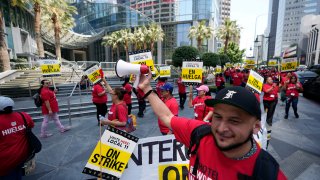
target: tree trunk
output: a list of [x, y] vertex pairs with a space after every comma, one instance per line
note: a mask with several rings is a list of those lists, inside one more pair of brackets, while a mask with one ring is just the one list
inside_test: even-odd
[[10, 64], [10, 60], [7, 47], [5, 42], [4, 25], [2, 11], [2, 9], [0, 9], [0, 72], [3, 72], [11, 69]]
[[39, 57], [44, 57], [44, 50], [41, 34], [41, 23], [40, 25], [41, 19], [40, 21], [41, 15], [41, 8], [39, 4], [40, 3], [36, 3], [34, 4], [35, 20], [34, 24], [35, 32], [35, 36], [37, 47]]
[[227, 52], [227, 49], [229, 41], [229, 36], [227, 33], [225, 42], [224, 47], [224, 54], [228, 53]]
[[147, 45], [146, 41], [143, 45], [145, 51], [147, 49]]
[[111, 61], [114, 62], [114, 57], [113, 59], [114, 54], [113, 56], [114, 52], [114, 48], [111, 47]]
[[198, 38], [197, 41], [198, 49], [201, 55], [201, 49], [202, 51], [201, 45], [202, 47], [202, 42], [200, 38]]
[[150, 49], [153, 57], [154, 53], [154, 43], [153, 40], [150, 44]]
[[117, 47], [117, 60], [121, 59], [120, 58], [120, 50], [118, 45]]
[[60, 25], [57, 19], [57, 18], [56, 14], [53, 14], [52, 19], [52, 21], [54, 25], [54, 30], [55, 42], [55, 46], [56, 56], [58, 60], [61, 60], [61, 56], [60, 41]]
[[125, 46], [126, 56], [126, 62], [129, 62], [128, 47], [128, 42], [125, 42]]

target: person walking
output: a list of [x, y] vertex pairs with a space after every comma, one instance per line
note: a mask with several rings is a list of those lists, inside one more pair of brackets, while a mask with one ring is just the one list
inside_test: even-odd
[[[261, 114], [260, 105], [253, 93], [242, 87], [230, 87], [222, 89], [217, 95], [215, 99], [209, 99], [205, 101], [206, 105], [215, 108], [211, 124], [200, 121], [196, 121], [183, 117], [177, 117], [173, 115], [169, 109], [158, 97], [153, 91], [150, 83], [151, 71], [148, 77], [142, 75], [138, 87], [143, 90], [154, 112], [163, 123], [164, 125], [173, 130], [176, 139], [190, 149], [190, 156], [188, 178], [193, 179], [221, 179], [263, 179], [265, 178], [283, 180], [287, 179], [284, 174], [279, 168], [279, 165], [273, 157], [267, 152], [260, 148], [256, 141], [254, 140], [253, 135], [258, 133], [261, 127]], [[263, 170], [268, 169], [268, 171]]]
[[124, 95], [124, 99], [123, 99], [126, 104], [128, 108], [128, 112], [129, 116], [131, 114], [132, 106], [132, 97], [131, 99], [132, 91], [132, 87], [130, 83], [129, 84], [130, 78], [131, 77], [125, 77], [123, 85], [122, 85], [124, 89], [127, 92]]
[[209, 90], [208, 86], [204, 85], [202, 85], [199, 87], [195, 89], [198, 91], [198, 95], [194, 100], [193, 97], [193, 93], [191, 88], [189, 95], [189, 102], [188, 104], [190, 108], [194, 108], [194, 116], [196, 120], [198, 120], [208, 122], [210, 121], [213, 113], [213, 108], [211, 107], [207, 107], [204, 102], [205, 102], [206, 99], [213, 99], [211, 98], [213, 97], [205, 95], [209, 92]]
[[101, 81], [93, 85], [92, 90], [92, 101], [93, 103], [96, 107], [97, 111], [96, 115], [98, 123], [99, 126], [100, 124], [100, 116], [106, 117], [105, 116], [108, 111], [107, 102], [108, 98], [107, 97], [107, 91], [109, 91], [110, 93], [111, 88], [103, 76], [101, 80]]
[[285, 114], [284, 118], [287, 119], [288, 119], [288, 116], [291, 103], [294, 111], [294, 114], [296, 118], [299, 118], [299, 116], [297, 108], [298, 100], [299, 96], [299, 92], [302, 92], [303, 90], [302, 84], [299, 82], [297, 82], [297, 80], [296, 76], [291, 76], [291, 79], [290, 77], [289, 82], [286, 82], [283, 87], [286, 93], [286, 99]]
[[110, 125], [116, 127], [116, 128], [121, 130], [125, 130], [126, 125], [128, 117], [128, 109], [126, 104], [123, 100], [123, 99], [126, 92], [123, 88], [121, 88], [118, 87], [113, 90], [110, 91], [110, 94], [112, 99], [112, 103], [113, 103], [108, 113], [108, 117], [102, 120], [101, 121], [101, 125]]
[[184, 105], [186, 100], [186, 87], [182, 82], [182, 81], [181, 77], [179, 77], [177, 82], [178, 88], [179, 97], [180, 109], [182, 110], [184, 109]]
[[22, 176], [22, 172], [21, 169], [24, 163], [27, 159], [30, 151], [28, 141], [26, 134], [26, 128], [25, 123], [23, 117], [25, 118], [27, 127], [31, 129], [34, 127], [34, 123], [32, 119], [28, 113], [22, 112], [18, 113], [13, 111], [14, 105], [14, 101], [8, 97], [0, 96], [0, 158], [0, 180], [21, 180]]
[[223, 77], [222, 73], [220, 73], [216, 75], [215, 82], [217, 88], [217, 92], [218, 92], [225, 87], [225, 81]]
[[241, 86], [241, 85], [243, 81], [243, 76], [241, 72], [240, 73], [240, 69], [236, 69], [236, 71], [232, 76], [233, 86]]
[[51, 83], [49, 80], [45, 79], [41, 81], [41, 86], [39, 90], [38, 89], [41, 98], [42, 100], [42, 113], [44, 117], [41, 127], [41, 133], [40, 137], [45, 138], [46, 138], [53, 135], [52, 133], [47, 133], [47, 128], [49, 120], [53, 120], [55, 123], [60, 132], [63, 133], [71, 129], [69, 126], [65, 127], [62, 125], [59, 119], [58, 113], [59, 111], [58, 102], [56, 98], [56, 94], [54, 94], [58, 91], [56, 89], [52, 90], [49, 87]]
[[146, 108], [146, 102], [144, 98], [143, 97], [143, 91], [141, 89], [137, 88], [138, 89], [134, 88], [133, 87], [133, 91], [136, 95], [138, 101], [138, 105], [139, 107], [137, 116], [141, 118], [145, 117], [144, 116], [144, 112]]
[[263, 100], [264, 110], [267, 111], [267, 120], [266, 118], [267, 126], [267, 132], [268, 130], [267, 137], [267, 147], [265, 148], [268, 148], [269, 142], [271, 138], [271, 134], [272, 128], [271, 130], [273, 119], [274, 114], [278, 101], [278, 96], [279, 88], [275, 82], [274, 84], [272, 77], [270, 76], [268, 77], [267, 78], [266, 82], [263, 86], [263, 87], [262, 91], [264, 92]]
[[[161, 99], [170, 110], [171, 112], [174, 116], [178, 116], [179, 110], [178, 104], [176, 99], [174, 98], [172, 94], [173, 90], [173, 86], [169, 83], [165, 83], [161, 88], [161, 91], [162, 99]], [[171, 129], [170, 129], [162, 123], [162, 122], [158, 117], [158, 123], [160, 131], [163, 134], [161, 135], [165, 135], [172, 134], [173, 133]]]

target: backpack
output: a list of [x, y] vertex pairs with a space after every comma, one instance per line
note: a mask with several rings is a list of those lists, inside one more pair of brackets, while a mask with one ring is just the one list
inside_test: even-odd
[[[265, 180], [273, 180], [277, 179], [279, 170], [279, 165], [275, 159], [266, 151], [262, 149], [261, 150], [256, 160], [254, 171], [252, 177], [246, 175], [240, 174], [238, 174], [238, 179], [246, 179]], [[211, 134], [211, 126], [207, 124], [204, 124], [197, 127], [193, 130], [191, 134], [190, 145], [188, 151], [188, 155], [196, 155], [196, 158], [192, 173], [192, 174], [196, 175], [197, 170], [199, 165], [199, 159], [197, 153], [201, 139], [206, 136]]]
[[42, 105], [42, 100], [39, 93], [37, 93], [33, 96], [34, 102], [34, 103], [36, 106], [37, 107], [41, 107]]
[[[130, 133], [136, 130], [135, 125], [134, 127], [134, 123], [133, 120], [134, 122], [134, 117], [131, 115], [129, 115], [127, 119], [126, 124], [124, 131], [127, 131], [125, 132]], [[116, 104], [116, 116], [118, 119], [118, 108]], [[126, 105], [122, 105], [125, 106], [126, 109], [127, 107]]]

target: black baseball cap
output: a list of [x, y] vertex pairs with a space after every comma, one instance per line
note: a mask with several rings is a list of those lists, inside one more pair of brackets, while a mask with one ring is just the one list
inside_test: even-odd
[[235, 86], [233, 87], [228, 87], [223, 89], [218, 92], [215, 98], [216, 99], [207, 99], [204, 103], [208, 106], [213, 107], [217, 104], [226, 104], [234, 106], [239, 108], [245, 111], [261, 120], [261, 113], [260, 104], [257, 99], [255, 95], [249, 90], [243, 87], [239, 86]]

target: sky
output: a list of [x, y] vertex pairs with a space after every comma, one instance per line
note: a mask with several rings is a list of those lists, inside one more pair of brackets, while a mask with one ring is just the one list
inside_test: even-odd
[[[242, 49], [246, 49], [246, 55], [248, 56], [252, 56], [252, 51], [249, 50], [251, 46], [253, 50], [253, 45], [255, 29], [255, 23], [256, 25], [256, 35], [263, 34], [264, 34], [265, 31], [267, 27], [268, 22], [269, 0], [231, 0], [231, 10], [230, 19], [232, 20], [236, 20], [238, 25], [242, 28], [241, 32], [240, 47]], [[256, 21], [256, 17], [257, 19], [257, 24]]]

